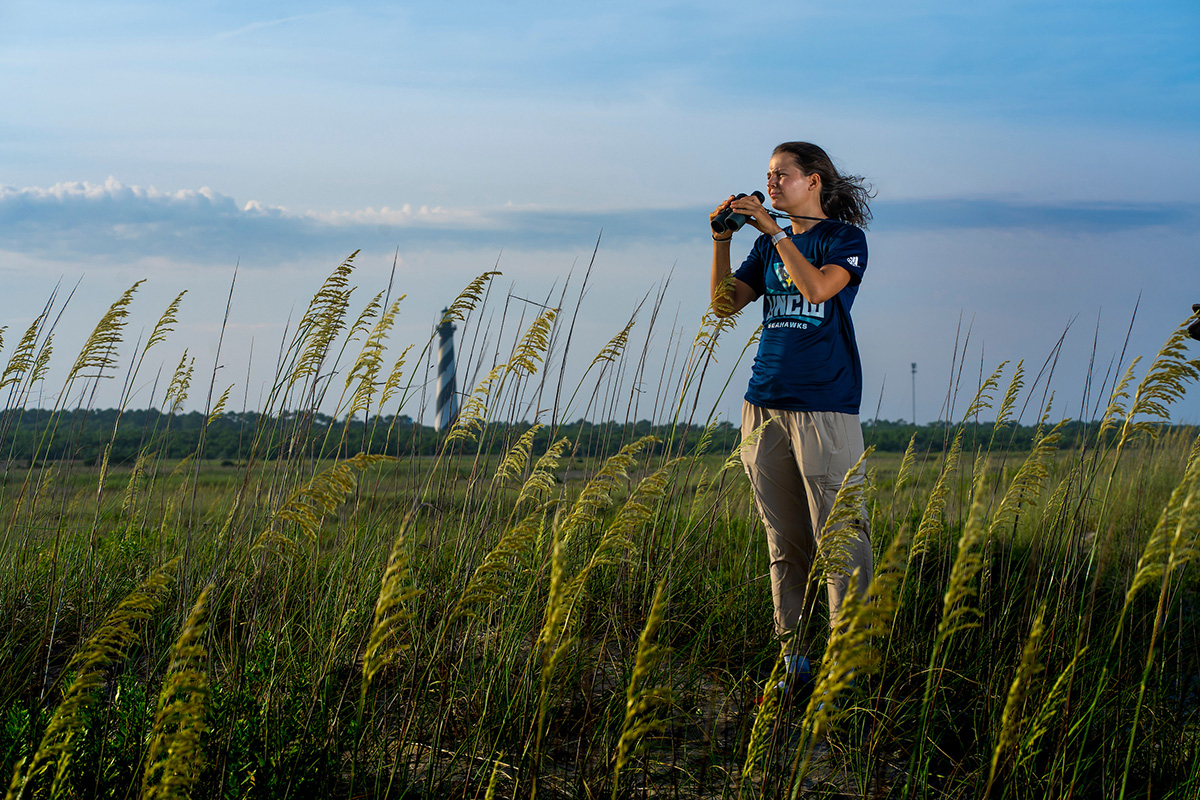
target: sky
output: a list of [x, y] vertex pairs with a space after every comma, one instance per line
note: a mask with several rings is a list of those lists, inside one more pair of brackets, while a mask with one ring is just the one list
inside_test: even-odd
[[[69, 300], [55, 330], [55, 369], [63, 370], [109, 305], [139, 279], [123, 356], [180, 291], [187, 290], [174, 334], [155, 352], [168, 372], [186, 347], [203, 375], [218, 367], [240, 405], [260, 404], [282, 340], [328, 273], [355, 250], [357, 303], [388, 287], [406, 295], [390, 344], [425, 343], [439, 311], [482, 271], [498, 269], [485, 311], [460, 326], [460, 389], [479, 375], [481, 333], [492, 352], [518, 330], [520, 299], [558, 304], [575, 320], [567, 369], [574, 377], [639, 308], [629, 348], [674, 365], [706, 311], [711, 250], [707, 213], [729, 193], [762, 189], [771, 149], [782, 140], [812, 140], [875, 188], [867, 271], [853, 311], [864, 370], [863, 416], [924, 422], [961, 415], [980, 379], [1003, 361], [1025, 361], [1029, 423], [1052, 390], [1055, 417], [1093, 417], [1106, 376], [1138, 355], [1150, 359], [1200, 298], [1200, 4], [1179, 1], [663, 3], [554, 4], [539, 2], [378, 3], [76, 2], [1, 0], [0, 17], [0, 315], [4, 360], [54, 292]], [[749, 365], [737, 357], [761, 319], [752, 306], [722, 341], [701, 404], [736, 422]], [[1176, 421], [1200, 423], [1200, 389], [1172, 408]], [[148, 379], [135, 387], [132, 407], [160, 404], [162, 389]], [[101, 407], [118, 402], [119, 374], [93, 398]], [[63, 378], [53, 368], [39, 394], [52, 403]], [[662, 382], [647, 369], [633, 391], [654, 393]], [[753, 242], [748, 227], [732, 246], [737, 261]], [[195, 392], [187, 407], [204, 409], [205, 394]]]

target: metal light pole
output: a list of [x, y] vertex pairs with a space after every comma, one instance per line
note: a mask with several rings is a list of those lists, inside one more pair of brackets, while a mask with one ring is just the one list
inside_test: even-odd
[[917, 371], [917, 364], [913, 362], [911, 363], [912, 385], [912, 421], [915, 428], [918, 424], [917, 422], [916, 411], [915, 386], [915, 379]]

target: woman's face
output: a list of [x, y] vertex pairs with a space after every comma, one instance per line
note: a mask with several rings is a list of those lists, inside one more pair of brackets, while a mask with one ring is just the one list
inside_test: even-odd
[[811, 201], [815, 200], [819, 209], [820, 185], [820, 177], [816, 174], [806, 175], [790, 153], [777, 153], [770, 159], [767, 176], [767, 190], [772, 206], [778, 211], [798, 213], [801, 209], [810, 208]]

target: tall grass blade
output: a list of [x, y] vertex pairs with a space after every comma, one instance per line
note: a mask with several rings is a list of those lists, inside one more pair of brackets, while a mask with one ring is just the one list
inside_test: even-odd
[[407, 604], [420, 593], [413, 585], [406, 536], [411, 520], [411, 513], [402, 523], [393, 543], [375, 606], [373, 623], [363, 661], [362, 697], [364, 702], [369, 687], [375, 676], [403, 650], [408, 646], [405, 637], [406, 630], [413, 618]]
[[316, 475], [293, 493], [274, 515], [272, 521], [255, 542], [254, 549], [263, 549], [277, 546], [290, 547], [294, 542], [283, 532], [283, 523], [293, 523], [310, 540], [316, 539], [323, 518], [344, 502], [356, 486], [355, 475], [374, 464], [396, 461], [395, 457], [377, 454], [360, 453], [350, 458], [342, 461]]
[[190, 798], [200, 779], [205, 757], [200, 741], [210, 729], [205, 716], [210, 687], [205, 663], [209, 655], [201, 642], [207, 628], [205, 621], [208, 601], [215, 587], [211, 582], [204, 588], [189, 614], [182, 631], [172, 648], [166, 679], [159, 695], [156, 716], [150, 732], [150, 747], [146, 758], [140, 797], [144, 800], [172, 800]]
[[613, 779], [613, 800], [618, 797], [621, 772], [631, 759], [645, 736], [663, 729], [665, 723], [658, 715], [659, 711], [671, 704], [671, 689], [665, 686], [648, 687], [648, 681], [665, 654], [665, 648], [655, 643], [663, 619], [665, 600], [664, 583], [659, 583], [655, 591], [646, 625], [639, 637], [633, 672], [626, 690], [625, 713], [618, 740]]
[[76, 378], [104, 377], [104, 371], [114, 369], [116, 364], [115, 350], [122, 340], [122, 336], [134, 294], [145, 280], [140, 280], [127, 290], [123, 294], [102, 317], [85, 343], [68, 374], [64, 390], [64, 394]]
[[1022, 656], [1017, 671], [1009, 688], [1001, 718], [1000, 729], [992, 756], [989, 775], [983, 796], [990, 796], [1003, 759], [1017, 746], [1024, 735], [1024, 707], [1032, 682], [1042, 667], [1038, 657], [1045, 632], [1044, 618], [1046, 606], [1044, 601], [1035, 617], [1022, 651]]
[[61, 796], [73, 775], [73, 759], [87, 731], [87, 714], [104, 682], [107, 668], [122, 657], [135, 638], [137, 627], [149, 618], [158, 607], [180, 562], [177, 558], [154, 572], [113, 610], [73, 656], [65, 672], [74, 676], [54, 712], [38, 747], [27, 764], [19, 764], [7, 794], [7, 800], [19, 800], [40, 793], [44, 787], [44, 780], [54, 770], [48, 792], [51, 797]]
[[463, 590], [450, 615], [451, 620], [461, 617], [483, 617], [484, 610], [505, 596], [509, 581], [516, 568], [530, 553], [543, 530], [544, 518], [543, 513], [535, 512], [527, 516], [501, 538], [500, 542], [488, 553]]

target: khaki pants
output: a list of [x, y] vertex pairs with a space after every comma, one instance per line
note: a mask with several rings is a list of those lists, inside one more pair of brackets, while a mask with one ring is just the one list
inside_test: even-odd
[[[832, 412], [801, 412], [766, 409], [744, 402], [742, 416], [742, 436], [746, 436], [769, 419], [757, 442], [742, 449], [741, 455], [767, 535], [776, 634], [782, 639], [785, 653], [793, 652], [795, 633], [806, 614], [805, 601], [810, 572], [820, 536], [846, 473], [857, 461], [864, 449], [859, 416]], [[859, 568], [858, 591], [865, 592], [872, 578], [872, 552], [863, 509], [861, 531], [850, 538], [847, 574], [829, 575], [827, 583], [831, 625], [836, 622], [854, 568]], [[862, 474], [850, 479], [862, 482]]]

